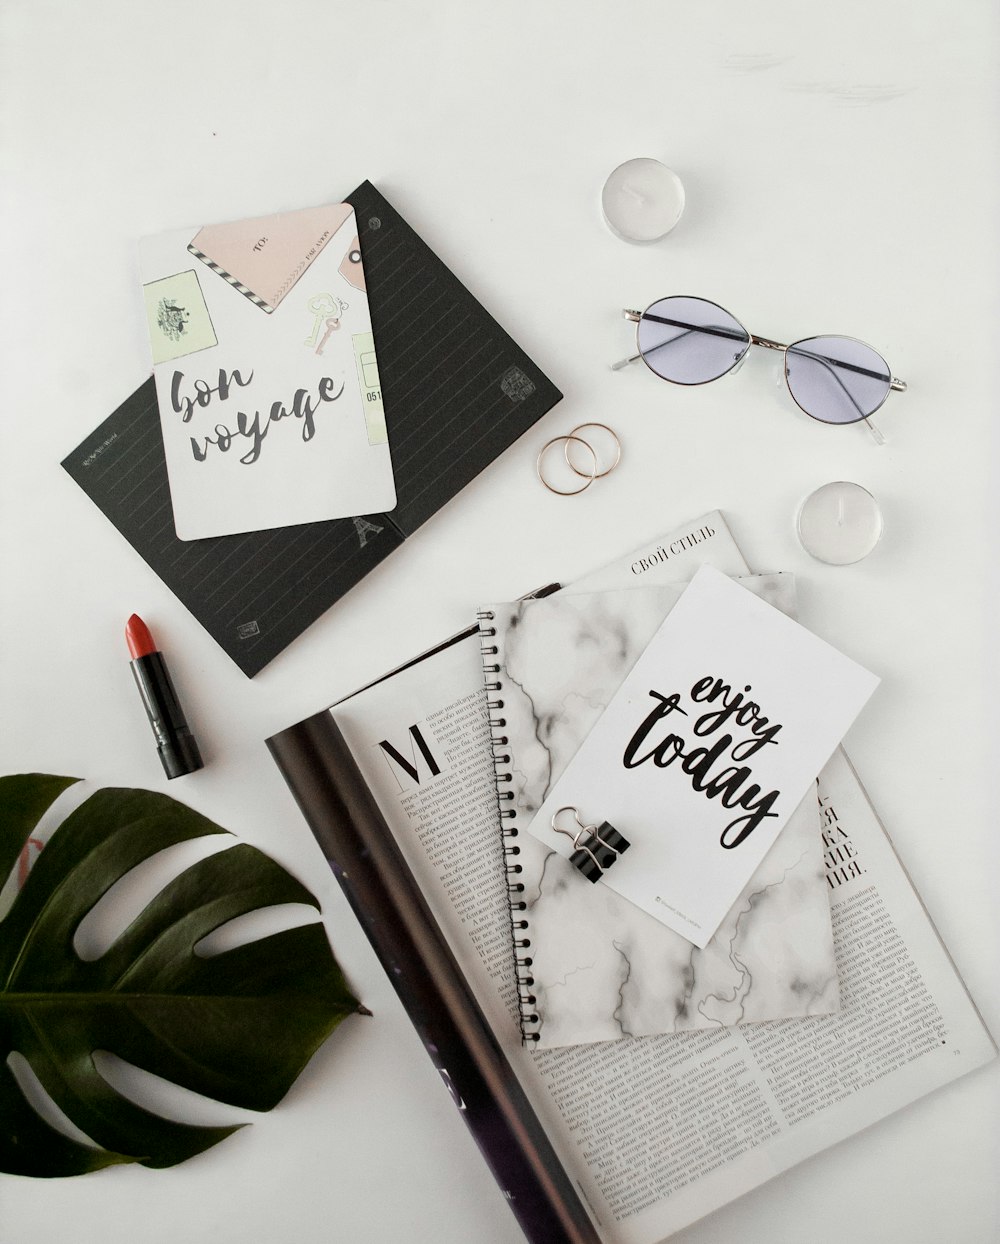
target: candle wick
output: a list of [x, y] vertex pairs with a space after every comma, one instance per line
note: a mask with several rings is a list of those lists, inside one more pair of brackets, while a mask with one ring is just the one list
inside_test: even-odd
[[630, 196], [640, 204], [645, 204], [647, 200], [645, 196], [626, 183], [622, 188], [624, 192]]
[[837, 520], [837, 525], [842, 526], [844, 522], [844, 501], [843, 497], [838, 497]]

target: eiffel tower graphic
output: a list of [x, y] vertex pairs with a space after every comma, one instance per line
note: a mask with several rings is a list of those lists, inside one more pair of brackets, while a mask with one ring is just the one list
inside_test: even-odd
[[383, 527], [375, 525], [360, 517], [354, 517], [353, 520], [359, 540], [359, 547], [364, 547], [370, 537], [370, 534], [379, 534], [383, 529]]

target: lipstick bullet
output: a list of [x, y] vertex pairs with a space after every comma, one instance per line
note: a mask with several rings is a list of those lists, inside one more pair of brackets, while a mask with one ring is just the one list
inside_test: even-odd
[[162, 655], [158, 650], [148, 627], [136, 613], [128, 619], [125, 631], [127, 646], [132, 659], [130, 666], [157, 744], [157, 750], [167, 778], [172, 779], [202, 768], [203, 763], [197, 743], [188, 726]]

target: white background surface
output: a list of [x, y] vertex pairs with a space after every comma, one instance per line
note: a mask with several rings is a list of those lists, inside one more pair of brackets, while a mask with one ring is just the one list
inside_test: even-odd
[[[707, 509], [721, 507], [754, 570], [797, 573], [805, 623], [884, 679], [846, 745], [992, 1031], [997, 1034], [996, 639], [987, 607], [996, 545], [998, 267], [997, 12], [987, 0], [843, 0], [835, 6], [768, 0], [756, 4], [380, 2], [81, 4], [10, 0], [0, 8], [3, 137], [2, 436], [2, 770], [81, 774], [96, 783], [167, 789], [127, 666], [122, 626], [132, 610], [145, 616], [164, 650], [208, 762], [203, 772], [169, 784], [169, 791], [271, 853], [318, 893], [337, 957], [375, 1018], [346, 1021], [277, 1109], [211, 1152], [171, 1172], [118, 1168], [80, 1179], [43, 1182], [0, 1176], [2, 1244], [276, 1241], [514, 1242], [522, 1238], [264, 749], [263, 739], [464, 624], [479, 599], [505, 599], [555, 577], [571, 578]], [[58, 462], [149, 374], [135, 240], [166, 228], [292, 209], [336, 199], [368, 176], [560, 386], [566, 400], [252, 682], [236, 668], [60, 468]], [[988, 1242], [998, 1232], [998, 1064], [993, 1065], [800, 1167], [681, 1234], [685, 1242]], [[782, 340], [835, 331], [872, 341], [909, 385], [877, 418], [890, 443], [878, 449], [864, 430], [814, 424], [774, 384], [772, 355], [756, 350], [738, 375], [690, 392], [660, 383], [642, 367], [608, 371], [633, 340], [619, 310], [670, 293], [704, 294], [732, 310], [752, 331]], [[797, 547], [792, 517], [805, 494], [834, 479], [857, 480], [881, 499], [887, 528], [881, 546], [857, 567], [823, 567]], [[674, 233], [656, 245], [630, 248], [602, 224], [598, 194], [611, 168], [638, 154], [665, 160], [685, 180], [687, 211]], [[613, 424], [625, 447], [618, 471], [575, 500], [550, 496], [533, 475], [541, 443], [589, 418]]]

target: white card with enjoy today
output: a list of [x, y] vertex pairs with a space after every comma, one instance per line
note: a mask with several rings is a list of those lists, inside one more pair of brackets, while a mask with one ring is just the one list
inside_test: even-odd
[[[717, 570], [706, 565], [699, 570], [544, 801], [529, 827], [531, 833], [568, 858], [575, 848], [570, 838], [551, 829], [551, 818], [562, 807], [576, 808], [584, 825], [611, 824], [630, 844], [594, 884], [611, 888], [704, 949], [795, 808], [806, 797], [815, 798], [814, 779], [878, 684], [878, 678]], [[564, 812], [556, 821], [560, 828], [575, 828], [572, 815]]]

